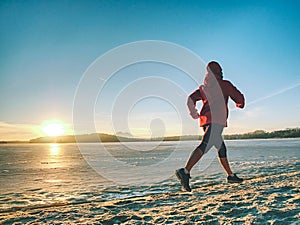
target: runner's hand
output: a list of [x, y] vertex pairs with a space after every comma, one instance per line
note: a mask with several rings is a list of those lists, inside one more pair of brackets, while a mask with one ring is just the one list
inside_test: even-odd
[[193, 112], [195, 113], [190, 113], [191, 117], [194, 119], [198, 119], [199, 117], [199, 116], [198, 112]]

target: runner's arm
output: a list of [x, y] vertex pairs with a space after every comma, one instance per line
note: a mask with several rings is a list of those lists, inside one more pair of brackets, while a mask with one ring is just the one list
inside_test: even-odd
[[236, 107], [240, 108], [244, 108], [245, 104], [245, 100], [244, 96], [235, 86], [231, 84], [230, 98], [236, 103]]
[[195, 90], [192, 94], [190, 94], [187, 101], [187, 105], [191, 116], [193, 117], [191, 118], [197, 119], [199, 118], [199, 114], [197, 109], [196, 108], [196, 102], [202, 99], [201, 93], [199, 89]]

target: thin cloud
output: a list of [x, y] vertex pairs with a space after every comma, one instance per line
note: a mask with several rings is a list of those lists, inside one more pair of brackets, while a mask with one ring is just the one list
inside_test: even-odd
[[36, 137], [37, 135], [38, 126], [37, 125], [29, 124], [12, 124], [1, 121], [0, 122], [0, 140], [6, 141], [17, 140], [27, 140]]
[[285, 92], [298, 87], [299, 85], [300, 87], [300, 82], [297, 83], [291, 86], [285, 88], [281, 90], [268, 95], [257, 99], [252, 101], [247, 104], [248, 106], [264, 100], [268, 99], [281, 94], [284, 93], [285, 93]]
[[[249, 102], [247, 103], [246, 101], [246, 105], [247, 107], [257, 103], [273, 97], [284, 93], [288, 91], [296, 88], [300, 86], [300, 82], [299, 82], [295, 84], [287, 87], [283, 89], [278, 91], [265, 96]], [[235, 107], [230, 107], [230, 111], [234, 111], [238, 109]]]

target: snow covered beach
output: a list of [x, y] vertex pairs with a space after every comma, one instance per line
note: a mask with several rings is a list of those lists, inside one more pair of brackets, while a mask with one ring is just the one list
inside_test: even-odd
[[[222, 170], [218, 164], [217, 158], [212, 158], [209, 164], [201, 169], [205, 162], [200, 162], [198, 170], [192, 171], [191, 185], [193, 189], [192, 193], [181, 192], [179, 183], [172, 173], [168, 178], [150, 185], [122, 185], [106, 180], [92, 169], [86, 162], [75, 144], [50, 145], [46, 144], [0, 145], [0, 168], [1, 172], [0, 181], [0, 224], [46, 224], [158, 224], [204, 224], [208, 223], [225, 224], [298, 224], [300, 219], [300, 195], [299, 191], [300, 181], [300, 139], [280, 139], [276, 140], [257, 140], [227, 141], [232, 166], [239, 175], [247, 180], [242, 184], [227, 184]], [[183, 157], [177, 162], [178, 168], [197, 142], [184, 142]], [[166, 153], [175, 146], [176, 142], [160, 143], [159, 151]], [[137, 164], [146, 160], [148, 155], [144, 152], [133, 160]], [[121, 151], [120, 145], [114, 144], [110, 148]], [[126, 154], [125, 161], [132, 159], [132, 155]], [[211, 156], [216, 154], [215, 150], [211, 150]], [[146, 156], [143, 160], [140, 155]]]

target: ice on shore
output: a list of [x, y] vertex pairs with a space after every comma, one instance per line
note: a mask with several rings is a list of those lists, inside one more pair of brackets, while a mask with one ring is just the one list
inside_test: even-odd
[[150, 185], [118, 185], [105, 180], [89, 167], [74, 145], [61, 145], [58, 150], [52, 152], [48, 145], [0, 146], [0, 171], [0, 224], [26, 223], [31, 224], [53, 224], [57, 223], [76, 224], [178, 224], [203, 224], [208, 223], [231, 224], [299, 224], [300, 218], [300, 160], [299, 153], [300, 139], [295, 139], [291, 145], [289, 140], [282, 140], [281, 144], [268, 142], [264, 145], [247, 142], [236, 142], [228, 143], [229, 153], [232, 157], [231, 164], [241, 177], [247, 178], [243, 184], [229, 184], [225, 182], [225, 176], [215, 159], [208, 170], [203, 171], [196, 169], [192, 173], [191, 185], [193, 189], [192, 193], [185, 193], [180, 190], [180, 185], [173, 174], [167, 179], [158, 183]]

